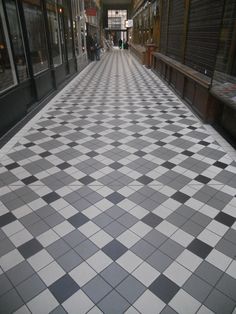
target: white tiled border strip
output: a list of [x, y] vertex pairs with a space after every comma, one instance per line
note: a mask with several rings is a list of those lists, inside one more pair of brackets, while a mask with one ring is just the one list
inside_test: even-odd
[[89, 70], [92, 65], [92, 63], [91, 63], [87, 66], [76, 76], [61, 90], [54, 97], [29, 121], [22, 127], [22, 129], [17, 132], [0, 150], [0, 160], [9, 152], [18, 141], [18, 140], [24, 136], [27, 132], [43, 115], [62, 95], [65, 92], [72, 86], [75, 81], [79, 79], [79, 77], [85, 73], [85, 71], [89, 71]]
[[216, 131], [211, 125], [207, 124], [203, 124], [203, 125], [208, 132], [216, 141], [230, 157], [235, 161], [236, 161], [236, 150]]

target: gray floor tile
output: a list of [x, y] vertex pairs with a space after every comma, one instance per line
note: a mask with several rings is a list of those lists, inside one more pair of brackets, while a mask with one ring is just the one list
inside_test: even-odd
[[0, 297], [0, 306], [1, 312], [5, 314], [12, 313], [22, 306], [24, 304], [22, 300], [17, 293], [15, 289], [13, 289], [8, 292]]
[[97, 275], [96, 277], [89, 281], [86, 285], [82, 287], [82, 289], [89, 297], [94, 303], [96, 303], [98, 302], [112, 290], [112, 287], [105, 281], [101, 277]]
[[185, 248], [171, 239], [168, 239], [167, 241], [162, 244], [159, 248], [160, 252], [161, 251], [173, 259], [175, 259], [183, 252]]
[[26, 279], [30, 277], [35, 273], [33, 269], [27, 261], [24, 261], [7, 271], [7, 275], [8, 277], [15, 286], [19, 284]]
[[5, 274], [1, 274], [3, 275], [0, 275], [0, 296], [4, 294], [8, 291], [12, 289], [13, 287], [11, 283], [8, 278], [7, 278]]
[[[26, 260], [15, 266], [12, 256], [18, 256], [13, 243], [19, 243], [19, 250], [26, 259], [43, 248], [43, 233], [48, 231], [46, 240], [51, 244], [44, 248], [66, 273], [78, 266], [74, 281], [66, 274], [52, 284], [44, 293], [50, 298], [54, 294], [60, 303], [70, 297], [72, 307], [78, 308], [77, 302], [82, 302], [88, 311], [93, 306], [92, 299], [96, 304], [92, 313], [100, 308], [102, 312], [112, 314], [125, 312], [141, 296], [146, 303], [145, 296], [153, 296], [157, 303], [164, 302], [162, 313], [175, 313], [167, 303], [176, 295], [176, 300], [186, 293], [187, 302], [202, 302], [215, 313], [230, 313], [235, 305], [235, 279], [219, 269], [226, 267], [217, 260], [218, 269], [204, 260], [215, 246], [224, 264], [235, 257], [236, 237], [235, 220], [228, 204], [233, 204], [236, 193], [236, 165], [189, 110], [159, 79], [154, 73], [145, 69], [126, 51], [114, 49], [112, 53], [104, 54], [100, 61], [86, 68], [61, 94], [59, 98], [54, 99], [41, 115], [36, 118], [36, 123], [20, 136], [4, 158], [0, 170], [1, 203], [5, 213], [5, 206], [9, 211], [0, 216], [0, 275], [2, 297], [0, 303], [6, 313], [14, 311], [19, 306], [38, 295], [47, 288]], [[187, 269], [182, 271], [188, 277], [180, 294], [176, 294], [180, 287], [174, 282], [175, 276], [170, 270], [162, 274], [183, 251], [182, 241], [188, 246], [183, 253], [189, 258], [182, 264], [195, 271], [189, 278]], [[136, 237], [129, 251], [116, 240], [118, 236], [132, 228], [138, 222], [139, 241]], [[208, 242], [203, 242], [204, 236], [197, 238], [202, 231], [208, 232], [210, 222], [221, 223], [222, 236], [212, 234]], [[96, 274], [85, 261], [99, 251], [101, 273]], [[139, 272], [144, 269], [155, 277], [148, 291], [142, 283], [146, 275]], [[140, 282], [114, 261], [120, 257], [123, 266], [131, 269], [135, 265], [139, 265], [136, 274]], [[59, 230], [61, 238], [55, 241], [55, 234], [52, 229], [62, 222], [68, 225], [68, 229]], [[89, 270], [91, 281], [85, 284], [82, 291], [75, 281], [83, 283], [88, 277], [80, 272], [83, 268]], [[186, 232], [195, 238], [190, 244], [181, 231]], [[27, 238], [28, 232], [35, 238], [25, 243], [20, 239]], [[64, 308], [58, 306], [53, 313], [65, 313]], [[93, 223], [102, 229], [93, 234]], [[175, 228], [179, 229], [170, 240], [170, 234]], [[91, 225], [91, 229], [82, 228], [86, 223]], [[113, 262], [107, 266], [106, 258]], [[77, 278], [78, 273], [85, 278]], [[12, 285], [18, 288], [17, 294]], [[209, 168], [211, 176], [207, 174]]]
[[214, 289], [208, 297], [204, 303], [207, 307], [215, 313], [218, 314], [224, 313], [225, 314], [232, 313], [233, 310], [235, 306], [235, 302], [234, 302], [229, 298], [225, 295], [223, 294], [219, 291], [215, 289]]
[[197, 269], [196, 268], [195, 274], [210, 284], [214, 286], [218, 280], [219, 280], [223, 273], [223, 272], [211, 264], [205, 261], [203, 261]]
[[164, 272], [164, 271], [173, 261], [172, 259], [165, 254], [158, 250], [155, 252], [146, 260], [149, 264], [160, 272]]
[[121, 281], [129, 275], [130, 274], [126, 271], [124, 269], [114, 262], [115, 263], [110, 264], [105, 270], [100, 273], [101, 276], [113, 287], [117, 286]]
[[91, 241], [88, 239], [86, 240], [74, 248], [74, 249], [82, 258], [86, 260], [87, 259], [99, 250], [97, 246]]
[[70, 250], [58, 259], [57, 261], [63, 269], [67, 272], [69, 272], [74, 268], [83, 262], [83, 260], [74, 250]]
[[219, 281], [216, 286], [216, 288], [229, 297], [235, 301], [236, 301], [236, 283], [235, 279], [230, 276], [226, 274], [224, 274]]
[[101, 312], [109, 314], [111, 313], [118, 314], [120, 313], [121, 314], [125, 312], [128, 308], [130, 305], [122, 296], [115, 291], [113, 291], [110, 293], [103, 299], [98, 303], [98, 307], [103, 311]]
[[36, 296], [40, 293], [47, 288], [43, 282], [37, 274], [35, 274], [24, 281], [17, 286], [16, 287], [17, 290], [19, 294], [25, 302], [27, 302], [31, 299]]
[[187, 281], [184, 285], [183, 288], [187, 293], [191, 295], [200, 302], [204, 302], [204, 301], [211, 291], [213, 287], [193, 274]]
[[117, 291], [127, 300], [131, 303], [131, 304], [135, 302], [135, 301], [146, 289], [146, 287], [144, 285], [131, 275], [130, 276], [123, 280], [116, 288]]

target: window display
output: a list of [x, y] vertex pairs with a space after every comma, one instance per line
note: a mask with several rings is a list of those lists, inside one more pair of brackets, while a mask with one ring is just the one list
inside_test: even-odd
[[16, 84], [17, 82], [14, 66], [13, 59], [11, 52], [6, 23], [3, 13], [3, 9], [1, 1], [0, 3], [0, 92], [1, 92]]
[[48, 55], [46, 38], [44, 22], [42, 9], [41, 5], [40, 0], [28, 1], [30, 0], [24, 0], [23, 3], [24, 12], [27, 29], [28, 33], [28, 37], [32, 62], [34, 74], [36, 74], [48, 68], [49, 64], [48, 63]]

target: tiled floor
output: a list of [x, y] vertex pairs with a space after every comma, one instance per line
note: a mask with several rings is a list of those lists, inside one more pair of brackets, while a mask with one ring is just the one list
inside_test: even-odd
[[0, 185], [0, 241], [0, 313], [87, 313], [128, 314], [177, 313], [189, 314], [194, 313], [233, 313], [236, 303], [236, 165], [189, 110], [153, 73], [137, 63], [127, 52], [115, 51], [98, 62], [93, 62], [63, 91], [52, 101], [13, 139], [1, 150]]

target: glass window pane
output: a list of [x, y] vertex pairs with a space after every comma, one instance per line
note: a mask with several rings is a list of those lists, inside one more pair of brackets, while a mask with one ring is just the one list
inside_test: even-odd
[[58, 65], [62, 64], [62, 49], [60, 39], [60, 34], [58, 16], [58, 11], [57, 7], [56, 0], [48, 0], [46, 6], [47, 4], [47, 12], [49, 25], [51, 44], [53, 58], [53, 62], [54, 66], [58, 66]]
[[44, 24], [42, 8], [41, 7], [40, 0], [35, 0], [31, 2], [24, 0], [23, 3], [25, 18], [28, 34], [29, 43], [34, 74], [36, 74], [48, 68], [48, 58], [47, 47]]
[[63, 6], [64, 13], [65, 31], [65, 35], [67, 50], [68, 59], [71, 59], [73, 57], [73, 53], [72, 32], [72, 27], [70, 18], [69, 11], [67, 3], [67, 1], [63, 1], [64, 7]]
[[7, 35], [7, 30], [6, 25], [3, 14], [3, 9], [0, 1], [0, 92], [16, 84], [17, 83], [15, 74], [14, 69], [12, 56], [11, 54], [9, 41]]
[[29, 77], [28, 72], [24, 49], [21, 32], [19, 24], [18, 13], [15, 2], [14, 0], [6, 0], [5, 2], [10, 31], [10, 34], [13, 46], [15, 59], [15, 62], [18, 74], [19, 80], [20, 82], [23, 81]]

